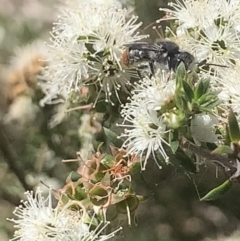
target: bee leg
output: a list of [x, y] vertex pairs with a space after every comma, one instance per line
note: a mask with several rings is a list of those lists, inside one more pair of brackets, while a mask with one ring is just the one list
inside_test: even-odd
[[153, 62], [149, 62], [150, 72], [151, 72], [150, 77], [150, 78], [154, 76], [154, 67]]
[[141, 80], [143, 77], [139, 68], [136, 69], [138, 75]]
[[144, 71], [146, 71], [148, 69], [148, 65], [146, 65], [142, 64], [144, 65], [139, 65], [136, 70], [138, 75], [140, 79], [143, 79], [146, 75]]

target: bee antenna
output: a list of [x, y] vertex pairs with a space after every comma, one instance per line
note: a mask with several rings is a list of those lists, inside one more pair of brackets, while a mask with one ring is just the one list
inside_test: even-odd
[[228, 68], [228, 66], [224, 65], [217, 64], [211, 63], [207, 63], [207, 60], [204, 60], [202, 61], [197, 64], [199, 67], [205, 65], [210, 66], [214, 66]]

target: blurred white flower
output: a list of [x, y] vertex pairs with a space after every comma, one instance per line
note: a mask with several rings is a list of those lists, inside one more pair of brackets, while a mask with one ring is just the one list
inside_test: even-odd
[[214, 143], [218, 142], [218, 139], [216, 133], [215, 135], [215, 131], [214, 127], [218, 124], [218, 118], [212, 115], [208, 114], [201, 113], [194, 115], [194, 116], [191, 121], [190, 130], [195, 143], [200, 146], [202, 141], [203, 142]]
[[51, 189], [49, 189], [49, 193], [46, 199], [42, 196], [42, 191], [38, 187], [34, 196], [33, 192], [26, 192], [27, 200], [21, 205], [15, 209], [14, 214], [19, 219], [7, 219], [14, 223], [17, 230], [15, 231], [14, 238], [9, 241], [19, 240], [26, 241], [34, 241], [32, 240], [41, 241], [71, 241], [75, 240], [79, 241], [84, 240], [92, 241], [99, 240], [107, 240], [113, 237], [121, 228], [118, 229], [106, 235], [101, 235], [106, 228], [109, 223], [107, 222], [102, 222], [94, 229], [90, 231], [90, 225], [85, 224], [83, 221], [83, 213], [79, 211], [72, 211], [66, 208], [60, 209], [59, 207], [53, 208], [53, 204], [51, 194]]
[[41, 41], [35, 41], [31, 43], [24, 46], [18, 47], [14, 50], [14, 55], [11, 59], [11, 65], [14, 69], [23, 71], [25, 70], [26, 72], [26, 67], [29, 69], [34, 69], [37, 73], [36, 69], [40, 71], [40, 67], [41, 67], [45, 64], [43, 63], [38, 63], [36, 62], [40, 62], [41, 59], [47, 57], [47, 49], [43, 42]]
[[[155, 160], [155, 153], [159, 152], [164, 159], [168, 162], [168, 157], [164, 149], [165, 145], [169, 145], [165, 139], [165, 135], [168, 131], [161, 115], [161, 107], [169, 103], [173, 100], [175, 89], [175, 81], [171, 80], [164, 74], [159, 73], [156, 78], [148, 79], [150, 78], [145, 78], [141, 83], [136, 85], [130, 102], [125, 105], [121, 113], [125, 121], [120, 126], [126, 128], [121, 136], [127, 138], [122, 147], [127, 149], [129, 153], [139, 155], [141, 160], [141, 167], [143, 171], [146, 167], [148, 158], [152, 155]], [[160, 166], [159, 163], [155, 162]]]
[[[49, 47], [49, 57], [48, 59], [49, 65], [45, 72], [45, 76], [48, 81], [43, 87], [49, 95], [49, 89], [54, 88], [56, 93], [51, 94], [53, 98], [62, 91], [68, 94], [72, 91], [78, 91], [83, 84], [100, 84], [100, 92], [102, 91], [106, 94], [108, 101], [113, 91], [117, 92], [120, 87], [124, 87], [128, 84], [133, 71], [124, 70], [120, 63], [121, 56], [125, 48], [125, 44], [140, 40], [147, 36], [140, 35], [135, 31], [140, 27], [141, 23], [136, 23], [138, 18], [135, 15], [127, 19], [127, 9], [119, 9], [115, 6], [110, 4], [96, 4], [90, 1], [81, 3], [76, 7], [66, 6], [62, 11], [57, 22], [55, 23], [51, 33], [52, 37]], [[51, 100], [51, 97], [47, 102], [48, 104]]]
[[15, 98], [13, 102], [10, 106], [8, 111], [4, 117], [4, 122], [7, 123], [11, 123], [9, 122], [15, 123], [19, 125], [19, 127], [22, 127], [28, 124], [35, 119], [36, 115], [39, 110], [38, 106], [37, 106], [33, 103], [31, 98], [27, 96], [20, 96], [16, 98]]
[[[122, 1], [120, 0], [88, 0], [88, 2], [89, 2], [100, 5], [115, 6], [118, 8], [121, 8], [122, 6]], [[87, 1], [83, 0], [70, 0], [66, 2], [68, 3], [67, 4], [71, 6], [72, 7], [76, 7], [80, 4], [82, 4]]]

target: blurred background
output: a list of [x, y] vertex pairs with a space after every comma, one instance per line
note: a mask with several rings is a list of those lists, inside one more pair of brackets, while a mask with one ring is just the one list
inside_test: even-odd
[[[63, 116], [64, 105], [39, 106], [39, 101], [45, 96], [37, 86], [36, 77], [44, 63], [37, 60], [45, 57], [44, 42], [48, 41], [52, 23], [57, 18], [57, 0], [0, 0], [0, 102], [0, 226], [0, 241], [6, 241], [13, 236], [13, 224], [6, 221], [6, 217], [13, 217], [12, 212], [24, 196], [24, 191], [38, 186], [42, 182], [47, 185], [56, 188], [62, 187], [69, 173], [77, 168], [76, 162], [62, 162], [62, 160], [76, 159], [76, 154], [79, 150], [84, 155], [84, 146], [82, 140], [90, 139], [98, 130], [98, 126], [90, 122], [88, 113], [80, 110], [70, 112], [67, 116]], [[150, 163], [146, 171], [140, 175], [134, 177], [136, 191], [143, 195], [152, 195], [151, 199], [140, 205], [137, 214], [137, 225], [126, 229], [123, 240], [154, 241], [195, 241], [202, 240], [231, 241], [240, 240], [240, 186], [234, 186], [232, 190], [220, 200], [209, 202], [200, 202], [199, 198], [206, 194], [209, 190], [226, 180], [223, 174], [217, 171], [215, 166], [202, 166], [199, 174], [191, 175], [169, 165], [160, 170], [154, 163]], [[160, 37], [152, 28], [154, 22], [161, 17], [158, 7], [166, 7], [168, 1], [152, 0], [136, 0], [125, 3], [129, 9], [133, 9], [143, 23], [142, 32], [149, 34], [153, 40]]]

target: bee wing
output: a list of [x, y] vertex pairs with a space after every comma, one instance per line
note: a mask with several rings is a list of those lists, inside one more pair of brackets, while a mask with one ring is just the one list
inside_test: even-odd
[[155, 44], [150, 44], [146, 42], [138, 42], [130, 44], [125, 44], [125, 46], [129, 48], [131, 50], [140, 50], [155, 51], [159, 51], [159, 46], [153, 45]]
[[156, 42], [156, 44], [158, 47], [158, 48], [162, 50], [163, 49], [167, 50], [170, 54], [174, 54], [179, 52], [179, 46], [175, 43], [171, 41], [158, 41], [160, 42]]

